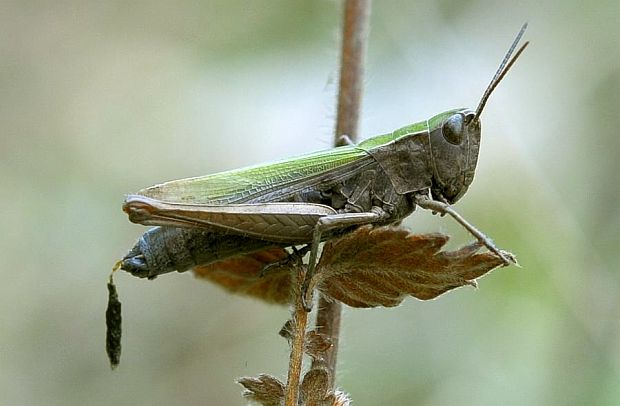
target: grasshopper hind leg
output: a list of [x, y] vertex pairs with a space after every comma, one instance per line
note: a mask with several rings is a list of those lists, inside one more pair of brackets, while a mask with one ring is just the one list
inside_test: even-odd
[[289, 267], [292, 263], [300, 264], [303, 258], [311, 249], [311, 244], [308, 244], [299, 249], [294, 246], [290, 247], [292, 251], [284, 258], [275, 262], [265, 265], [260, 272], [259, 277], [263, 277], [272, 270], [284, 267]]

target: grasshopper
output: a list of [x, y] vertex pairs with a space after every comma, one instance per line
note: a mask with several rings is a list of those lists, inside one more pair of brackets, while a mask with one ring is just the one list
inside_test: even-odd
[[310, 252], [306, 277], [302, 288], [305, 308], [310, 310], [312, 291], [310, 283], [316, 264], [319, 245], [322, 241], [367, 224], [377, 226], [397, 223], [412, 213], [417, 206], [439, 214], [451, 216], [508, 266], [515, 260], [495, 245], [490, 239], [456, 212], [451, 206], [464, 195], [473, 179], [479, 153], [481, 130], [480, 116], [490, 95], [528, 44], [524, 43], [511, 58], [526, 28], [526, 23], [516, 37], [483, 95], [476, 109], [459, 108], [440, 113], [431, 118], [361, 142], [280, 161], [198, 177], [172, 181], [146, 188], [126, 198], [123, 208], [133, 223], [160, 226], [145, 233], [121, 262], [121, 268], [137, 276], [152, 278], [171, 271], [182, 272], [196, 265], [209, 263], [275, 246], [283, 247], [305, 245]]

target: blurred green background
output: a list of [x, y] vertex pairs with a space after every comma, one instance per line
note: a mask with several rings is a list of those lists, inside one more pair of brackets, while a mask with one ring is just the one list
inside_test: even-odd
[[[277, 333], [287, 317], [287, 310], [227, 293], [188, 274], [171, 274], [150, 282], [120, 274], [116, 278], [124, 308], [124, 348], [121, 366], [111, 373], [104, 350], [105, 283], [112, 265], [146, 229], [129, 223], [119, 208], [125, 194], [164, 180], [199, 175], [325, 148], [331, 146], [337, 84], [341, 3], [336, 1], [221, 1], [201, 2], [49, 2], [3, 1], [0, 6], [0, 307], [0, 405], [164, 405], [175, 404], [244, 405], [235, 377], [271, 373], [284, 378], [289, 350]], [[517, 253], [523, 268], [500, 269], [481, 280], [479, 289], [462, 288], [427, 303], [410, 298], [396, 309], [345, 310], [338, 383], [360, 405], [620, 405], [620, 291], [619, 262], [620, 134], [616, 122], [620, 98], [619, 1], [376, 1], [373, 5], [361, 137], [387, 132], [449, 108], [475, 105], [523, 21], [531, 23], [526, 38], [533, 42], [490, 100], [483, 117], [483, 140], [475, 183], [456, 208], [500, 245]], [[418, 211], [406, 222], [415, 232], [442, 231], [452, 234], [452, 248], [469, 242], [472, 238], [452, 221]]]

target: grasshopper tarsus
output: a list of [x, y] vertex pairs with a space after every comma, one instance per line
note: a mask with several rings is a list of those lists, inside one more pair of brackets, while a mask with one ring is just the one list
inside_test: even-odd
[[300, 294], [301, 302], [303, 309], [308, 313], [312, 311], [313, 305], [313, 297], [314, 289], [316, 284], [313, 280], [314, 275], [310, 275], [306, 272], [301, 288]]

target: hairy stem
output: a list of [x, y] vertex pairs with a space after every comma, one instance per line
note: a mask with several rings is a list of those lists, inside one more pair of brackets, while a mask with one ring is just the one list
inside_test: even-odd
[[344, 12], [339, 88], [335, 137], [335, 144], [340, 145], [340, 137], [347, 134], [354, 142], [357, 136], [362, 94], [364, 63], [369, 26], [370, 0], [346, 0]]
[[[359, 117], [361, 108], [364, 63], [369, 26], [370, 0], [346, 0], [344, 10], [341, 58], [336, 128], [335, 133], [335, 146], [342, 145], [342, 135], [346, 135], [353, 141], [357, 139]], [[334, 386], [335, 382], [337, 355], [339, 339], [341, 314], [341, 306], [340, 302], [328, 300], [320, 295], [316, 319], [316, 330], [330, 338], [332, 346], [326, 353], [325, 362], [329, 371], [330, 381], [330, 387]]]
[[293, 283], [294, 302], [295, 306], [293, 311], [292, 322], [291, 350], [290, 354], [285, 397], [285, 406], [298, 406], [300, 380], [304, 350], [305, 334], [308, 314], [304, 308], [301, 291], [301, 286], [303, 282], [305, 274], [305, 267], [300, 264], [296, 268], [296, 277]]

